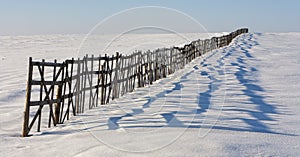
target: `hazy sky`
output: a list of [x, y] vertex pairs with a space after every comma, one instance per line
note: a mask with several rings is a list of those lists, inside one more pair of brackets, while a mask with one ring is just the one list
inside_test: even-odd
[[[149, 6], [158, 6], [171, 8], [185, 13], [197, 20], [211, 32], [231, 31], [239, 27], [249, 27], [252, 32], [300, 32], [300, 1], [294, 0], [180, 0], [109, 0], [105, 1], [95, 0], [51, 0], [47, 1], [43, 0], [1, 0], [0, 5], [0, 35], [19, 35], [42, 34], [57, 34], [86, 33], [98, 23], [104, 19], [125, 9], [129, 9], [134, 7]], [[152, 12], [153, 19], [161, 15], [156, 12]], [[177, 24], [178, 27], [185, 27], [185, 22]], [[146, 19], [151, 22], [152, 18]], [[195, 30], [184, 30], [192, 32]], [[133, 21], [125, 21], [130, 23]]]

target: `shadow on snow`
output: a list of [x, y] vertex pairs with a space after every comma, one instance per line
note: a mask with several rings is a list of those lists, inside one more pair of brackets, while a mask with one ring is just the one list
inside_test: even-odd
[[[225, 126], [221, 123], [208, 127], [201, 122], [195, 121], [189, 122], [181, 121], [177, 118], [177, 114], [188, 116], [196, 115], [197, 116], [207, 112], [210, 106], [213, 93], [219, 90], [222, 81], [209, 74], [212, 72], [216, 72], [220, 75], [224, 75], [224, 71], [220, 70], [216, 70], [213, 65], [207, 63], [205, 61], [217, 53], [222, 53], [221, 50], [214, 51], [201, 62], [199, 66], [202, 67], [194, 66], [194, 70], [186, 74], [180, 78], [181, 81], [173, 83], [173, 89], [165, 90], [151, 97], [146, 97], [147, 99], [146, 103], [142, 104], [142, 109], [132, 109], [132, 113], [127, 113], [121, 116], [108, 117], [107, 124], [109, 130], [114, 130], [120, 128], [119, 124], [121, 119], [127, 117], [132, 117], [139, 114], [144, 113], [144, 109], [150, 108], [152, 103], [158, 99], [165, 96], [175, 91], [179, 91], [184, 88], [183, 83], [188, 76], [197, 71], [206, 68], [208, 71], [203, 70], [199, 72], [200, 76], [208, 78], [210, 82], [207, 86], [207, 90], [198, 94], [198, 108], [193, 113], [177, 111], [171, 111], [160, 114], [162, 124], [153, 125], [149, 126], [145, 125], [138, 125], [122, 126], [122, 128], [152, 128], [169, 127], [192, 128], [208, 128], [221, 130], [254, 132], [285, 135], [294, 136], [298, 136], [298, 135], [282, 133], [273, 131], [270, 125], [266, 124], [265, 121], [277, 121], [269, 115], [279, 115], [278, 109], [273, 105], [266, 102], [265, 97], [258, 93], [266, 92], [264, 88], [257, 83], [258, 80], [250, 79], [253, 74], [257, 73], [259, 70], [246, 64], [248, 60], [255, 59], [248, 50], [259, 43], [253, 40], [253, 34], [250, 34], [241, 36], [239, 41], [234, 41], [232, 45], [224, 48], [224, 56], [217, 60], [218, 65], [216, 67], [223, 67], [225, 58], [232, 57], [237, 60], [229, 65], [237, 70], [233, 75], [238, 82], [238, 86], [244, 87], [242, 91], [243, 95], [248, 97], [246, 102], [241, 102], [241, 105], [248, 105], [255, 108], [255, 110], [247, 109], [241, 109], [236, 106], [232, 109], [223, 109], [222, 112], [233, 111], [244, 112], [251, 116], [250, 118], [236, 117], [226, 120], [238, 120], [244, 123], [247, 126], [243, 127], [235, 124], [236, 125]], [[231, 54], [242, 52], [241, 55], [235, 56]], [[94, 128], [94, 127], [83, 129], [85, 130]], [[100, 126], [106, 125], [104, 124]]]

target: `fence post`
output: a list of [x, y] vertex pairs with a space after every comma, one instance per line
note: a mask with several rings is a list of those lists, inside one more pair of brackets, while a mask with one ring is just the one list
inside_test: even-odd
[[142, 55], [138, 54], [138, 61], [137, 74], [138, 84], [138, 88], [142, 87], [142, 66], [141, 68], [142, 64], [141, 60], [141, 56]]
[[110, 68], [107, 68], [109, 77], [109, 85], [108, 92], [106, 100], [106, 104], [110, 103], [109, 102], [110, 97], [112, 90], [113, 86], [113, 82], [112, 75], [114, 68], [114, 62], [115, 58], [114, 55], [112, 55], [110, 67], [109, 66], [109, 59], [108, 62], [108, 67]]
[[105, 60], [103, 65], [101, 65], [101, 79], [102, 77], [101, 84], [101, 105], [105, 104], [105, 92], [106, 92], [105, 90], [106, 86], [105, 82], [106, 74], [105, 75], [106, 71], [106, 67], [105, 69], [107, 63], [106, 62], [106, 57], [107, 57], [105, 54]]
[[57, 93], [56, 98], [58, 101], [55, 105], [54, 109], [55, 115], [55, 124], [58, 124], [59, 122], [60, 111], [61, 105], [62, 91], [62, 85], [60, 85], [59, 84]]
[[91, 77], [87, 77], [90, 79], [89, 82], [89, 91], [90, 89], [89, 98], [89, 109], [93, 108], [93, 102], [92, 104], [93, 99], [92, 101], [93, 94], [92, 92], [94, 87], [93, 86], [93, 81], [94, 69], [93, 65], [95, 64], [93, 64], [94, 60], [94, 55], [92, 55], [91, 60], [91, 69], [90, 73], [87, 74]]
[[99, 55], [98, 64], [97, 80], [96, 97], [96, 108], [98, 106], [99, 98], [99, 93], [100, 89], [99, 91], [100, 83], [100, 79], [102, 79], [101, 76], [102, 78], [101, 67], [101, 55]]
[[78, 61], [77, 64], [77, 71], [76, 84], [76, 88], [75, 86], [76, 90], [75, 99], [75, 103], [76, 113], [80, 113], [80, 91], [81, 93], [80, 84], [81, 73], [80, 66], [81, 68], [80, 62], [80, 58], [78, 58], [77, 61]]
[[115, 68], [115, 72], [114, 72], [115, 74], [113, 79], [112, 88], [113, 86], [112, 91], [112, 99], [113, 101], [116, 97], [117, 99], [117, 91], [118, 81], [119, 65], [119, 59], [120, 55], [119, 57], [119, 52], [116, 52], [116, 58], [115, 63], [116, 61]]
[[159, 80], [159, 75], [158, 70], [159, 72], [158, 58], [158, 51], [154, 51], [155, 53], [155, 63], [154, 61], [155, 65], [155, 69], [154, 67], [155, 71], [155, 81], [158, 80]]
[[30, 57], [29, 60], [29, 66], [28, 77], [27, 84], [26, 99], [24, 115], [24, 119], [23, 126], [22, 135], [23, 137], [27, 137], [28, 135], [29, 129], [28, 131], [29, 117], [30, 107], [31, 91], [31, 86], [32, 74], [33, 68], [32, 61], [32, 57]]

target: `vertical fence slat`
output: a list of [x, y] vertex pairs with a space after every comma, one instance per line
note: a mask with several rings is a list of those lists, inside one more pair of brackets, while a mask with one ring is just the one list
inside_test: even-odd
[[101, 55], [99, 55], [98, 64], [98, 69], [97, 80], [96, 95], [96, 108], [98, 106], [99, 98], [99, 93], [100, 83], [102, 78], [101, 69]]
[[28, 79], [27, 82], [26, 99], [25, 105], [24, 118], [22, 130], [22, 136], [24, 137], [28, 136], [29, 131], [28, 127], [29, 121], [30, 105], [31, 97], [31, 91], [32, 87], [31, 83], [33, 71], [32, 58], [31, 56], [29, 59]]
[[113, 65], [114, 62], [114, 58], [115, 60], [114, 54], [112, 57], [111, 64], [109, 68], [109, 81], [110, 87], [109, 85], [108, 93], [106, 101], [106, 104], [109, 103], [110, 96], [112, 91], [113, 84], [112, 80], [112, 76], [114, 64]]
[[80, 86], [81, 78], [80, 80], [81, 76], [81, 72], [80, 68], [81, 66], [80, 62], [80, 58], [78, 58], [77, 67], [77, 71], [76, 86], [77, 84], [76, 91], [75, 103], [76, 105], [76, 112], [77, 114], [80, 113], [80, 93], [81, 91]]
[[90, 77], [89, 84], [89, 91], [90, 89], [89, 98], [89, 109], [93, 108], [92, 103], [93, 105], [92, 101], [93, 93], [93, 70], [94, 72], [93, 68], [94, 70], [93, 65], [94, 59], [94, 55], [92, 55], [91, 62], [91, 71], [89, 75], [90, 76], [89, 79]]

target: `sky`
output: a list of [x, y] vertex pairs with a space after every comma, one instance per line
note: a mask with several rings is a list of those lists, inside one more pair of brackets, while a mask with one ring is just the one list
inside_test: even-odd
[[[210, 32], [229, 32], [241, 27], [248, 27], [251, 32], [300, 32], [300, 1], [292, 0], [201, 0], [112, 0], [103, 1], [99, 0], [53, 0], [49, 1], [43, 0], [2, 0], [0, 3], [0, 35], [26, 35], [49, 34], [78, 34], [87, 33], [100, 22], [122, 11], [137, 7], [150, 6], [155, 6], [171, 8], [191, 17], [200, 23]], [[135, 16], [153, 23], [158, 22], [154, 20], [162, 15], [159, 12], [153, 11], [150, 18], [141, 14], [135, 14]], [[187, 24], [183, 22], [173, 23], [179, 28], [185, 28], [180, 31], [187, 32], [193, 32], [198, 31], [187, 27]], [[126, 19], [126, 21], [119, 17], [119, 22], [113, 24], [118, 25], [122, 25], [128, 23], [135, 23], [136, 19]]]

